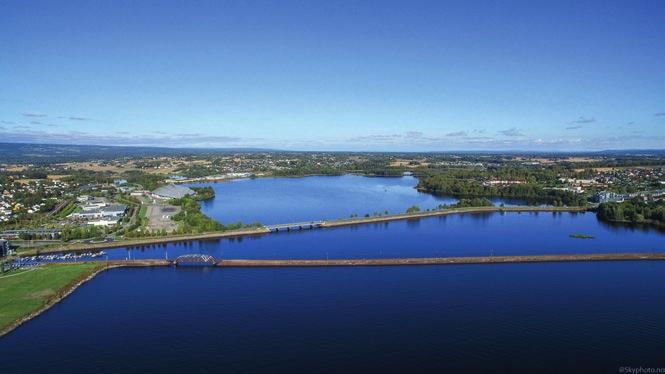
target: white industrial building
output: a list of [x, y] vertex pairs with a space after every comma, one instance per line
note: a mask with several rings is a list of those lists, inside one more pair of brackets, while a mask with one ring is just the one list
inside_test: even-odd
[[166, 185], [158, 188], [152, 192], [152, 197], [160, 199], [174, 199], [181, 198], [186, 196], [195, 194], [195, 191], [187, 187], [178, 185], [170, 184]]

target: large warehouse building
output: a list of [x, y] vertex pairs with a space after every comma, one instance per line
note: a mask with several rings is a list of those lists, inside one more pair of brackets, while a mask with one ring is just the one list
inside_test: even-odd
[[195, 194], [195, 191], [187, 187], [182, 186], [173, 184], [169, 184], [158, 188], [152, 192], [153, 197], [161, 199], [172, 199], [181, 198], [186, 196]]

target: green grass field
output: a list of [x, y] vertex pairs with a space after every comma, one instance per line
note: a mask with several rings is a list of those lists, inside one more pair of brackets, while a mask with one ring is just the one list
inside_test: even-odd
[[26, 270], [11, 271], [0, 276], [0, 332], [18, 320], [38, 310], [81, 280], [100, 268], [101, 264], [87, 263], [78, 264], [53, 264]]
[[146, 205], [141, 205], [138, 215], [138, 220], [140, 224], [141, 225], [138, 226], [143, 227], [147, 226], [148, 222], [147, 217], [146, 219], [147, 207]]
[[67, 206], [60, 211], [56, 216], [58, 218], [63, 219], [68, 215], [72, 213], [76, 208], [77, 207], [75, 203], [71, 202], [67, 205]]

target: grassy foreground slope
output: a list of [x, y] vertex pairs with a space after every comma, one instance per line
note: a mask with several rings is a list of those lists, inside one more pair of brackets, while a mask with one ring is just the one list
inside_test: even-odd
[[69, 291], [73, 287], [101, 268], [102, 264], [86, 263], [78, 264], [52, 264], [37, 268], [26, 270], [12, 271], [0, 277], [0, 335], [12, 329], [15, 324], [34, 313], [39, 311], [58, 299]]

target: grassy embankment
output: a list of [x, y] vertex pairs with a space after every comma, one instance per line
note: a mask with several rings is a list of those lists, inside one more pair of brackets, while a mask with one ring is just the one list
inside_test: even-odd
[[139, 227], [143, 228], [147, 226], [147, 220], [146, 216], [147, 212], [147, 206], [145, 205], [141, 205], [138, 213], [138, 217]]
[[102, 263], [80, 263], [78, 264], [51, 264], [46, 266], [24, 270], [11, 271], [0, 276], [0, 336], [10, 331], [24, 321], [46, 309], [66, 295], [80, 283], [105, 267]]
[[59, 219], [63, 219], [69, 215], [69, 214], [73, 213], [77, 206], [73, 201], [69, 201], [67, 205], [58, 212], [57, 212], [55, 216]]

